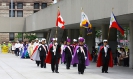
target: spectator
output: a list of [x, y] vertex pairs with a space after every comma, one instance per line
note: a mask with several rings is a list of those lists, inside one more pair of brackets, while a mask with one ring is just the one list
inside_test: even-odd
[[128, 68], [129, 64], [129, 48], [128, 51], [126, 53], [126, 57], [124, 59], [124, 66], [127, 66]]
[[16, 53], [15, 52], [15, 42], [12, 42], [11, 51], [12, 49], [12, 54]]
[[96, 62], [97, 58], [97, 53], [95, 47], [93, 45], [92, 50], [92, 51], [91, 55], [93, 59], [93, 62]]
[[[121, 66], [121, 62], [124, 61], [125, 56], [126, 58], [126, 53], [124, 48], [120, 48], [120, 55], [118, 59], [119, 66], [120, 64]], [[124, 62], [123, 63], [124, 65]]]

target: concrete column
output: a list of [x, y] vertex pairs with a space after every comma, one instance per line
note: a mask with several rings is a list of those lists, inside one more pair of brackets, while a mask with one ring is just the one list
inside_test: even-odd
[[109, 25], [103, 25], [101, 29], [102, 29], [102, 40], [105, 39], [109, 38], [108, 37], [108, 33]]
[[85, 39], [87, 46], [88, 44], [88, 48], [91, 54], [92, 49], [93, 45], [95, 48], [95, 27], [93, 27], [92, 30], [92, 34], [87, 35], [87, 29], [86, 32], [86, 41]]
[[[58, 41], [59, 44], [62, 38], [63, 32], [65, 30], [63, 30], [59, 28], [58, 29], [57, 35]], [[50, 39], [53, 38], [55, 38], [56, 32], [56, 28], [52, 28], [50, 34], [49, 42], [50, 44]]]
[[55, 37], [55, 31], [56, 33], [55, 28], [52, 28], [49, 33], [48, 45], [50, 43], [51, 39], [51, 38]]
[[112, 50], [113, 55], [114, 57], [117, 47], [117, 29], [113, 28], [111, 28], [110, 31], [108, 39], [108, 43]]
[[130, 51], [129, 54], [130, 52], [129, 57], [129, 67], [132, 68], [133, 68], [133, 22], [130, 22], [129, 25], [129, 33], [130, 37], [129, 46]]
[[44, 37], [44, 34], [42, 33], [36, 33], [37, 38], [40, 40]]
[[62, 37], [62, 41], [65, 41], [67, 38], [67, 29], [64, 29], [64, 31]]
[[72, 36], [71, 29], [67, 29], [67, 33], [68, 37], [67, 35], [68, 38], [72, 39]]
[[43, 35], [43, 36], [46, 40], [48, 33], [49, 32], [44, 32]]
[[72, 34], [73, 34], [72, 38], [73, 36], [73, 39], [78, 39], [78, 38], [80, 34], [80, 33], [79, 29], [73, 29]]
[[73, 39], [78, 39], [78, 38], [80, 34], [79, 29], [68, 29], [67, 32], [68, 38], [71, 39], [71, 44], [73, 41]]

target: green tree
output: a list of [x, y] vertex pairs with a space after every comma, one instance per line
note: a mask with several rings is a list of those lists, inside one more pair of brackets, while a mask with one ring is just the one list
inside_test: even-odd
[[15, 38], [19, 38], [17, 39], [22, 38], [22, 33], [18, 33], [15, 37]]
[[38, 37], [34, 34], [30, 33], [24, 33], [24, 38], [29, 39], [29, 41], [31, 41], [37, 38]]
[[96, 30], [95, 33], [97, 38], [100, 38], [102, 34], [102, 31], [100, 30]]

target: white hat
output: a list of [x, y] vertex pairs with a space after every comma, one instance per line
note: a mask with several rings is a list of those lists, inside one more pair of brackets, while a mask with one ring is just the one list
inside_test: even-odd
[[37, 40], [38, 40], [38, 38], [34, 39]]
[[41, 42], [41, 40], [38, 41]]
[[78, 40], [81, 38], [83, 37], [79, 37]]
[[57, 42], [57, 38], [53, 38], [53, 42], [54, 41], [56, 40]]
[[57, 41], [57, 38], [54, 39]]
[[46, 41], [45, 37], [44, 39], [43, 37], [41, 41]]
[[107, 42], [106, 38], [105, 40], [104, 38], [103, 42]]
[[77, 39], [73, 39], [74, 42], [77, 42]]
[[52, 39], [55, 40], [55, 38]]

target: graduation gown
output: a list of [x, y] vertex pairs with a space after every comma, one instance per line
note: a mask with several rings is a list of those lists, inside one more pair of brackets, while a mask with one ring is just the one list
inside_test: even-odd
[[[97, 62], [97, 67], [101, 67], [102, 65], [102, 51], [101, 53], [102, 49], [104, 49], [103, 45], [100, 49], [100, 50]], [[113, 67], [113, 58], [111, 50], [110, 49], [109, 54], [110, 58], [109, 56], [109, 62], [108, 66], [111, 67]]]

